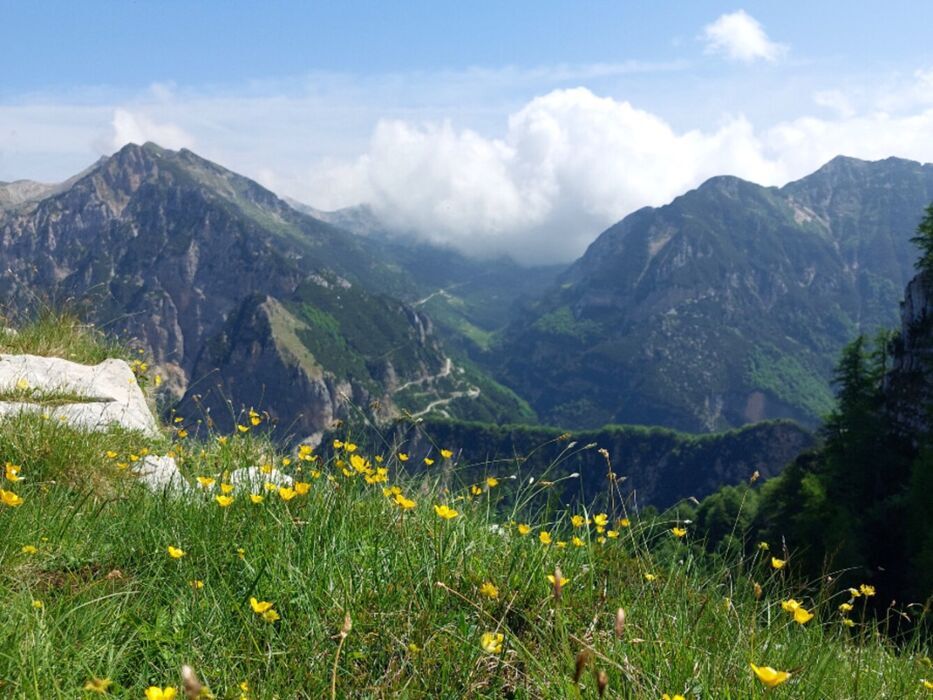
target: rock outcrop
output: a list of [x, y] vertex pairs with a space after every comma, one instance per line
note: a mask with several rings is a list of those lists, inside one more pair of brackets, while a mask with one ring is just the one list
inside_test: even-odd
[[158, 435], [158, 425], [130, 367], [123, 360], [109, 359], [92, 367], [57, 358], [28, 355], [0, 355], [0, 393], [4, 398], [0, 403], [0, 417], [25, 412], [40, 413], [82, 429], [99, 430], [115, 425], [130, 430], [138, 430], [150, 436]]

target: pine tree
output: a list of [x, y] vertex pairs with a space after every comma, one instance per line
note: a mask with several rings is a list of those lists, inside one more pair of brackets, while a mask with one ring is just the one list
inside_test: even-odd
[[924, 217], [918, 226], [916, 235], [910, 240], [920, 248], [921, 255], [916, 263], [916, 267], [920, 270], [929, 273], [933, 273], [933, 202], [926, 208]]

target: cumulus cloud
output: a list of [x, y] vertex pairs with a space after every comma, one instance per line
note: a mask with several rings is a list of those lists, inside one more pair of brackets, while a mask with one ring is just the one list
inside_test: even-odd
[[307, 186], [316, 206], [329, 209], [367, 201], [391, 227], [481, 255], [508, 253], [529, 262], [568, 260], [580, 254], [597, 233], [641, 206], [663, 204], [714, 175], [731, 174], [766, 185], [778, 185], [807, 174], [840, 153], [874, 160], [892, 155], [933, 160], [933, 109], [900, 116], [880, 111], [857, 115], [844, 110], [832, 119], [804, 117], [757, 129], [743, 116], [726, 119], [717, 129], [678, 131], [660, 117], [624, 101], [598, 96], [583, 88], [555, 91], [534, 99], [509, 116], [503, 135], [489, 138], [447, 122], [415, 124], [396, 120], [379, 122], [366, 153], [355, 160], [318, 168]]
[[169, 149], [193, 148], [195, 144], [194, 138], [179, 126], [169, 123], [158, 123], [143, 114], [132, 112], [122, 108], [115, 110], [112, 121], [113, 133], [110, 146], [115, 150], [129, 143], [141, 144], [151, 141]]
[[707, 53], [720, 54], [737, 61], [748, 62], [759, 60], [774, 62], [786, 52], [788, 47], [770, 40], [759, 22], [742, 9], [732, 13], [724, 14], [705, 27], [701, 38], [705, 41]]

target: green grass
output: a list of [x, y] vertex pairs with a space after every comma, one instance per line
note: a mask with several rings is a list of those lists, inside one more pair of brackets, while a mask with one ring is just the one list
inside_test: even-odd
[[76, 403], [93, 403], [107, 400], [68, 391], [49, 391], [33, 388], [15, 388], [10, 390], [0, 390], [0, 402], [17, 402], [52, 407]]
[[[46, 310], [16, 325], [16, 333], [0, 332], [0, 354], [28, 354], [44, 356], [59, 357], [83, 364], [95, 364], [114, 357], [129, 359], [132, 353], [127, 347], [108, 336], [95, 327], [81, 322], [78, 317], [66, 311]], [[8, 326], [0, 316], [0, 328]]]
[[[921, 698], [920, 678], [933, 676], [924, 659], [931, 652], [916, 639], [895, 645], [885, 634], [885, 622], [863, 620], [860, 606], [851, 615], [857, 626], [845, 628], [836, 607], [849, 598], [822, 585], [806, 586], [770, 566], [770, 552], [712, 558], [690, 532], [681, 540], [670, 533], [675, 521], [628, 514], [632, 525], [601, 544], [594, 526], [573, 528], [569, 513], [554, 507], [546, 469], [530, 484], [498, 473], [499, 485], [461, 483], [456, 458], [439, 461], [416, 480], [387, 448], [388, 479], [417, 504], [405, 512], [383, 493], [384, 483], [368, 484], [342, 449], [328, 460], [290, 462], [251, 432], [200, 442], [177, 438], [185, 423], [174, 424], [175, 440], [151, 442], [130, 433], [85, 434], [34, 416], [0, 424], [0, 456], [21, 467], [22, 481], [1, 484], [24, 499], [19, 507], [0, 506], [0, 692], [3, 698], [76, 698], [89, 678], [109, 678], [113, 697], [142, 698], [147, 685], [178, 686], [180, 666], [190, 663], [218, 698], [239, 698], [244, 680], [254, 698], [456, 698], [596, 698], [595, 669], [609, 675], [608, 698], [656, 698], [677, 692], [689, 698]], [[310, 483], [309, 491], [287, 502], [273, 492], [257, 505], [241, 494], [225, 509], [213, 499], [226, 471], [265, 462]], [[211, 476], [219, 483], [186, 499], [149, 494], [127, 477], [126, 465], [146, 451], [175, 453], [188, 477]], [[794, 672], [789, 683], [766, 692], [750, 672], [749, 662]], [[802, 601], [817, 617], [801, 627], [779, 605], [790, 596]], [[251, 609], [250, 597], [271, 602], [281, 619], [267, 623]], [[479, 644], [484, 632], [503, 634], [502, 653], [489, 654]], [[569, 580], [558, 600], [546, 577], [558, 568]], [[578, 685], [573, 682], [574, 662], [582, 651], [591, 659]], [[460, 512], [452, 521], [439, 518], [433, 507], [447, 503]], [[497, 600], [479, 594], [486, 581], [498, 588]], [[620, 606], [627, 618], [620, 635], [613, 630]], [[353, 625], [341, 646], [339, 637], [347, 615]], [[180, 560], [167, 555], [169, 545], [186, 551]], [[618, 498], [610, 524], [625, 513]], [[552, 534], [552, 545], [540, 543], [543, 530]], [[517, 523], [533, 528], [523, 537]], [[754, 583], [764, 592], [756, 601]]]

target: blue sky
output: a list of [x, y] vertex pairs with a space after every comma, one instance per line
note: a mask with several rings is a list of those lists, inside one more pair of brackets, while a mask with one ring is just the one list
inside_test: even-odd
[[276, 191], [327, 209], [367, 201], [392, 225], [481, 254], [505, 252], [530, 259], [566, 259], [575, 255], [601, 230], [638, 206], [661, 204], [713, 174], [730, 173], [771, 185], [802, 176], [840, 152], [872, 159], [893, 155], [933, 161], [933, 55], [927, 29], [933, 25], [933, 3], [805, 2], [469, 2], [16, 2], [0, 0], [0, 40], [6, 67], [0, 86], [0, 179], [61, 180], [129, 141], [153, 140], [171, 148], [187, 147], [258, 180]]

